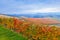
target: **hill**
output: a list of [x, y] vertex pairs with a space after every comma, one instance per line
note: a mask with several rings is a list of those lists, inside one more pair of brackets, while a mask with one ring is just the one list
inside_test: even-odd
[[[4, 27], [0, 27], [0, 33], [1, 35], [0, 35], [1, 37], [0, 38], [1, 40], [25, 40], [25, 38], [24, 37], [27, 37], [28, 38], [28, 40], [60, 40], [60, 27], [53, 25], [52, 26], [51, 25], [48, 25], [48, 24], [59, 24], [60, 25], [60, 22], [56, 20], [50, 18], [28, 18], [23, 16], [19, 18], [19, 17], [12, 17], [11, 16], [9, 17], [9, 16], [6, 16], [6, 15], [0, 16], [0, 24], [3, 25]], [[44, 24], [47, 24], [47, 25], [44, 25]], [[10, 30], [12, 30], [11, 32]], [[19, 34], [17, 34], [18, 32]], [[37, 25], [36, 25], [37, 24]], [[4, 28], [5, 27], [5, 28]], [[6, 28], [7, 28], [7, 29]], [[8, 30], [9, 29], [9, 30]], [[12, 32], [13, 31], [13, 32]], [[15, 32], [16, 32], [16, 33]], [[21, 35], [22, 34], [22, 35]]]
[[60, 24], [60, 22], [56, 20], [49, 18], [26, 18], [25, 20], [32, 22], [36, 24]]

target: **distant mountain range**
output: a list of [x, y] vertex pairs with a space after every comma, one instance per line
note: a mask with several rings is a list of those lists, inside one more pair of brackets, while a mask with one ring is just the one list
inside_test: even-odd
[[5, 14], [5, 15], [17, 17], [21, 17], [22, 16], [30, 18], [44, 18], [48, 17], [55, 18], [60, 18], [60, 13], [59, 12], [57, 13], [41, 13], [29, 14]]

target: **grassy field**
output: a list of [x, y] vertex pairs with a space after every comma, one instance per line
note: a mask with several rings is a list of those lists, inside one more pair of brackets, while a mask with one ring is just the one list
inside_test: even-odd
[[28, 40], [26, 39], [21, 35], [11, 31], [0, 26], [0, 40]]

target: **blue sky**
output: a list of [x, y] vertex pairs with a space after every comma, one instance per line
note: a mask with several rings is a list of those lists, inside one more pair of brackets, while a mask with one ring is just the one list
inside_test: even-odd
[[22, 14], [27, 13], [42, 13], [55, 12], [60, 12], [60, 0], [0, 0], [0, 13], [7, 14], [21, 14], [24, 13]]

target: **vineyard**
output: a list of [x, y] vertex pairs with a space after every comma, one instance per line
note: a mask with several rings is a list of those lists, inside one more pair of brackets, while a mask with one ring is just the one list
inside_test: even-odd
[[[27, 38], [29, 40], [60, 40], [60, 27], [54, 25], [50, 26], [51, 25], [45, 24], [46, 25], [39, 23], [41, 24], [35, 24], [34, 22], [26, 20], [27, 19], [22, 18], [22, 19], [14, 17], [9, 18], [5, 17], [0, 17], [0, 25], [4, 26], [4, 28], [8, 29], [19, 34], [22, 34], [22, 36]], [[54, 22], [55, 24], [55, 21]], [[57, 24], [57, 21], [56, 22]], [[38, 22], [37, 21], [37, 23], [38, 23]], [[46, 23], [46, 22], [45, 21], [45, 23]]]

